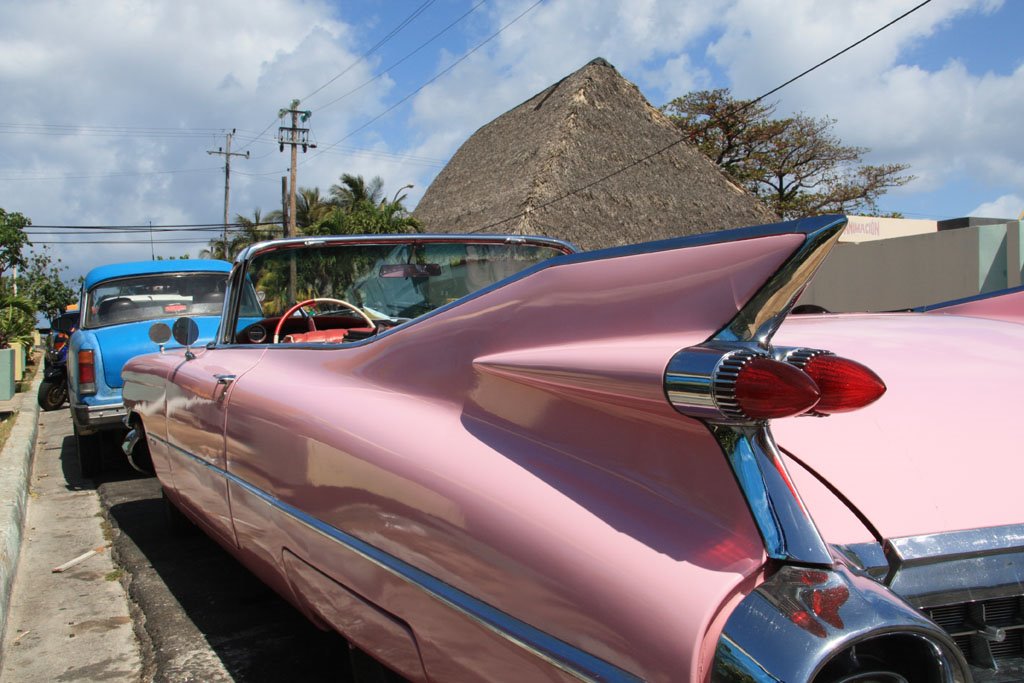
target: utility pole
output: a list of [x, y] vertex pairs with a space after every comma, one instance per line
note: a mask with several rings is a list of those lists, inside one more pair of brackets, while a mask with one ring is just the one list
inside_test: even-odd
[[290, 237], [296, 234], [296, 181], [297, 149], [300, 145], [304, 153], [310, 148], [315, 148], [317, 144], [309, 143], [309, 128], [299, 128], [299, 120], [303, 123], [308, 121], [312, 112], [308, 110], [298, 110], [300, 100], [292, 100], [289, 108], [279, 110], [279, 118], [283, 119], [287, 113], [291, 115], [291, 127], [280, 126], [278, 138], [280, 151], [283, 151], [285, 145], [289, 145], [291, 149], [290, 182], [289, 195], [289, 207], [285, 229], [285, 236]]
[[289, 221], [288, 192], [288, 180], [287, 176], [281, 176], [281, 203], [282, 209], [281, 214], [283, 218], [282, 225], [282, 236], [287, 236]]
[[216, 151], [208, 150], [208, 154], [213, 155], [223, 155], [225, 158], [225, 179], [224, 202], [224, 230], [223, 241], [224, 257], [227, 261], [228, 239], [229, 210], [230, 174], [231, 156], [238, 156], [248, 159], [250, 154], [248, 150], [244, 154], [231, 152], [231, 142], [236, 129], [232, 129], [232, 132], [226, 134], [226, 143], [225, 148], [220, 148]]

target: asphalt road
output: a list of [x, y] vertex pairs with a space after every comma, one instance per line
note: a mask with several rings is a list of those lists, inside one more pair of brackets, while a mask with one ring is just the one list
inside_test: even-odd
[[230, 681], [260, 683], [294, 680], [315, 681], [347, 681], [348, 646], [337, 634], [321, 632], [198, 529], [173, 532], [167, 522], [157, 479], [136, 474], [119, 458], [107, 458], [115, 468], [96, 480], [100, 501], [110, 523], [119, 533], [113, 533], [113, 559], [123, 570], [129, 596], [140, 608], [142, 629], [137, 628], [145, 658], [152, 662], [154, 681]]
[[[50, 583], [26, 586], [24, 594], [45, 594], [46, 606], [28, 600], [7, 628], [14, 642], [4, 659], [3, 680], [22, 681], [36, 680], [198, 682], [352, 681], [349, 647], [340, 636], [318, 630], [199, 530], [172, 533], [166, 521], [158, 480], [135, 473], [118, 452], [113, 438], [107, 446], [107, 472], [95, 481], [81, 478], [68, 412], [64, 409], [40, 416], [30, 513], [35, 514], [19, 567], [28, 579]], [[124, 613], [110, 629], [131, 619], [141, 658], [124, 670], [124, 656], [112, 661], [113, 644], [102, 637], [93, 641], [90, 649], [75, 656], [68, 643], [86, 644], [86, 638], [74, 629], [98, 621], [88, 615], [101, 615], [108, 621], [113, 610]], [[103, 536], [110, 540], [114, 572], [94, 558], [66, 574], [51, 574], [49, 568], [79, 553], [81, 544], [102, 543]], [[96, 541], [60, 540], [69, 535], [70, 495], [78, 495], [78, 525], [91, 526]], [[100, 593], [119, 577], [131, 602], [125, 606], [124, 591]], [[136, 651], [131, 630], [127, 632], [128, 643], [117, 651]], [[111, 528], [102, 531], [103, 516]]]

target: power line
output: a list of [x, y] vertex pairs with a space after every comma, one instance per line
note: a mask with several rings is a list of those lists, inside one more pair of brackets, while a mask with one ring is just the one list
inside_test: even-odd
[[101, 126], [82, 124], [55, 124], [9, 123], [0, 122], [0, 133], [64, 136], [68, 135], [83, 136], [114, 136], [123, 137], [127, 136], [148, 137], [181, 137], [200, 138], [222, 133], [224, 128], [189, 128], [138, 126]]
[[116, 172], [97, 174], [67, 175], [55, 176], [0, 176], [0, 180], [9, 181], [71, 180], [76, 179], [86, 179], [116, 177], [132, 177], [204, 172], [217, 171], [222, 171], [222, 166], [200, 168], [137, 172]]
[[382, 70], [366, 81], [345, 93], [330, 101], [314, 109], [314, 112], [324, 109], [348, 97], [373, 82], [381, 78], [392, 70], [406, 61], [455, 26], [461, 22], [489, 0], [482, 0], [467, 11], [413, 50], [398, 60]]
[[119, 240], [47, 240], [33, 241], [32, 245], [66, 245], [70, 246], [88, 244], [113, 245], [138, 245], [161, 244], [202, 244], [209, 240], [197, 239], [157, 239], [152, 241], [148, 239], [130, 240], [117, 239]]
[[[925, 0], [879, 28], [787, 81], [752, 100], [736, 110], [733, 114], [739, 113], [821, 67], [912, 14], [933, 0]], [[597, 179], [582, 185], [534, 207], [529, 207], [529, 213], [541, 210], [604, 182], [651, 159], [688, 140], [690, 135], [680, 138]], [[525, 210], [516, 214], [464, 233], [468, 234], [485, 231], [503, 224], [526, 216], [527, 211]]]
[[340, 143], [366, 128], [411, 98], [425, 88], [453, 69], [473, 54], [522, 18], [543, 2], [543, 0], [537, 0], [525, 10], [488, 37], [479, 43], [457, 60], [379, 114], [352, 131], [339, 140], [306, 159], [303, 163], [316, 158], [332, 148], [337, 147]]
[[[431, 157], [372, 149], [348, 146], [338, 146], [330, 153], [344, 154], [345, 156], [360, 155], [380, 158], [428, 166], [443, 166], [447, 163], [447, 159]], [[258, 140], [250, 139], [239, 134], [238, 139], [268, 145], [279, 145], [278, 139], [263, 138]], [[254, 160], [262, 158], [268, 155], [253, 157]], [[247, 175], [261, 175], [251, 173]], [[273, 171], [275, 174], [279, 171]]]
[[301, 98], [300, 101], [305, 101], [318, 93], [363, 61], [370, 55], [396, 35], [413, 21], [431, 5], [436, 1], [434, 0], [427, 0], [419, 6], [408, 16], [375, 44], [345, 68], [311, 93]]
[[[70, 231], [53, 229], [47, 230], [33, 231], [26, 229], [24, 233], [31, 237], [42, 235], [52, 236], [57, 235], [67, 236], [83, 233], [97, 235], [133, 235], [146, 234], [149, 230], [133, 229], [100, 229], [85, 231]], [[151, 232], [156, 233], [162, 232], [176, 234], [187, 233], [211, 233], [215, 235], [223, 231], [223, 225], [209, 228], [161, 229], [154, 228]], [[228, 228], [229, 234], [236, 234], [244, 232], [242, 228]]]
[[[50, 224], [34, 224], [27, 226], [26, 231], [36, 228], [57, 229], [86, 230], [127, 229], [145, 230], [154, 229], [219, 229], [223, 227], [223, 222], [216, 223], [176, 224], [160, 224], [151, 226], [147, 224], [124, 224], [90, 225]], [[242, 223], [231, 223], [228, 227], [247, 227]], [[267, 221], [268, 224], [274, 221]]]
[[[301, 100], [304, 100], [314, 95], [346, 73], [352, 68], [362, 61], [375, 50], [396, 34], [430, 5], [435, 0], [430, 0], [420, 5], [414, 12], [365, 53], [341, 72]], [[274, 126], [278, 119], [274, 119], [267, 126], [256, 135], [254, 139], [260, 138]], [[243, 151], [248, 150], [248, 145], [241, 150]]]

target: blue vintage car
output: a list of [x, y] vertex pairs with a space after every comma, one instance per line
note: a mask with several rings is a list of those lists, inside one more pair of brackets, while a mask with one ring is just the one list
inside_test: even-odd
[[156, 347], [149, 337], [149, 330], [156, 321], [170, 324], [181, 316], [190, 316], [199, 326], [199, 344], [214, 339], [223, 305], [226, 279], [232, 266], [223, 260], [178, 260], [130, 262], [101, 266], [90, 271], [84, 280], [81, 294], [79, 330], [72, 335], [68, 357], [69, 399], [83, 476], [94, 476], [102, 470], [105, 436], [109, 433], [111, 442], [120, 435], [124, 413], [121, 372], [125, 362], [134, 356], [154, 351]]

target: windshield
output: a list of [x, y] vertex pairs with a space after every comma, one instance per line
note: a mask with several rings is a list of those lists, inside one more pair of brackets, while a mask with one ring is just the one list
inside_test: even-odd
[[[246, 270], [247, 279], [254, 284], [265, 317], [281, 316], [298, 302], [320, 298], [328, 298], [350, 304], [371, 320], [400, 323], [427, 313], [566, 251], [561, 247], [536, 244], [437, 242], [390, 244], [339, 243], [271, 249], [253, 256]], [[292, 315], [318, 315], [345, 314], [350, 310], [341, 303], [327, 301], [318, 303], [316, 310], [299, 310]], [[253, 322], [242, 315], [236, 326], [236, 333]]]
[[84, 326], [90, 328], [173, 317], [187, 316], [219, 316], [223, 307], [227, 273], [211, 272], [194, 273], [180, 273], [134, 276], [105, 281], [95, 286], [88, 294]]

